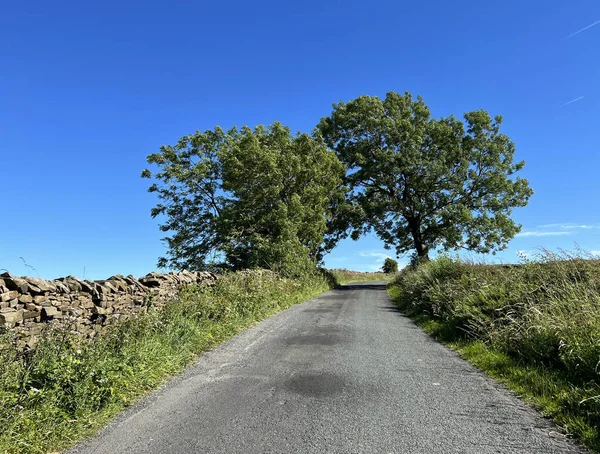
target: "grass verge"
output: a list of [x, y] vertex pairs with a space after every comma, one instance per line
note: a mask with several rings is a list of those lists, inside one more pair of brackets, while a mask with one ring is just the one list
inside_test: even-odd
[[298, 279], [285, 279], [267, 271], [258, 270], [224, 275], [211, 287], [189, 287], [181, 293], [180, 299], [161, 308], [152, 309], [136, 318], [111, 327], [106, 335], [98, 339], [84, 341], [71, 333], [69, 325], [49, 331], [33, 352], [20, 353], [12, 345], [10, 332], [0, 333], [0, 453], [43, 453], [62, 450], [91, 435], [143, 395], [156, 388], [170, 376], [176, 374], [196, 359], [198, 355], [255, 323], [281, 310], [311, 298], [341, 283], [351, 281], [381, 279], [383, 275], [372, 273], [325, 272]]
[[536, 259], [517, 266], [477, 265], [443, 257], [414, 269], [403, 270], [387, 288], [394, 302], [428, 333], [454, 350], [477, 367], [502, 383], [518, 395], [534, 405], [592, 451], [600, 453], [600, 263], [577, 255], [541, 253]]

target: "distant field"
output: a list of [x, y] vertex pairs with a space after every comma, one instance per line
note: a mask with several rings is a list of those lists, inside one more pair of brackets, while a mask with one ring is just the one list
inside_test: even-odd
[[336, 278], [338, 282], [343, 283], [365, 281], [384, 280], [388, 280], [394, 276], [379, 272], [363, 272], [355, 271], [344, 269], [330, 269], [329, 272]]
[[534, 260], [517, 265], [482, 265], [457, 261], [442, 257], [419, 268], [403, 270], [388, 287], [393, 300], [431, 334], [449, 345], [470, 361], [536, 405], [570, 433], [579, 438], [590, 448], [600, 451], [600, 262], [581, 254], [553, 254], [544, 252]]

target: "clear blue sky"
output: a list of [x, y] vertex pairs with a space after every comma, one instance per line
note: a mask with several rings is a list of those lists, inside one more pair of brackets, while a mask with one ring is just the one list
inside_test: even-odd
[[[331, 112], [331, 103], [365, 94], [383, 96], [388, 90], [422, 95], [436, 117], [482, 108], [505, 117], [504, 131], [517, 143], [517, 158], [528, 162], [523, 173], [536, 192], [529, 205], [514, 214], [526, 233], [514, 239], [497, 260], [517, 261], [517, 251], [534, 251], [537, 246], [572, 249], [576, 243], [586, 250], [600, 251], [600, 145], [600, 22], [600, 9], [598, 0], [419, 1], [216, 1], [26, 1], [2, 2], [0, 10], [0, 178], [0, 267], [19, 275], [36, 275], [20, 257], [47, 279], [72, 274], [98, 280], [116, 273], [142, 275], [155, 269], [156, 259], [165, 252], [156, 221], [148, 215], [156, 200], [140, 177], [147, 155], [189, 133], [219, 126], [268, 124], [278, 120], [295, 130], [310, 131], [320, 118]], [[375, 237], [367, 237], [357, 242], [345, 241], [325, 260], [328, 266], [366, 270], [377, 268], [387, 253]]]

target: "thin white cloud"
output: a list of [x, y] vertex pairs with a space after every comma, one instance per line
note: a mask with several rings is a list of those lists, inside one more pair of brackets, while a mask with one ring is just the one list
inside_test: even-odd
[[571, 232], [565, 231], [527, 231], [519, 233], [515, 236], [522, 237], [537, 237], [552, 236], [556, 236], [571, 235]]
[[584, 96], [580, 96], [580, 97], [574, 99], [568, 102], [561, 105], [561, 107], [564, 107], [568, 105], [576, 102], [584, 98]]
[[540, 228], [548, 228], [563, 227], [569, 224], [559, 223], [555, 223], [551, 224], [547, 224], [538, 226]]
[[595, 22], [579, 30], [578, 30], [562, 39], [566, 40], [592, 27], [596, 25], [600, 24], [600, 20], [599, 20]]
[[588, 252], [590, 253], [588, 254], [592, 254], [591, 255], [600, 257], [600, 250], [593, 250]]
[[548, 224], [539, 226], [540, 229], [547, 228], [557, 228], [570, 230], [581, 229], [600, 229], [600, 225], [581, 224], [565, 223], [557, 223], [553, 224]]
[[600, 228], [600, 226], [594, 225], [567, 225], [569, 226], [564, 226], [565, 229], [596, 229]]
[[387, 258], [392, 258], [391, 255], [382, 252], [370, 251], [361, 251], [359, 255], [363, 257], [376, 257], [378, 262], [382, 262]]

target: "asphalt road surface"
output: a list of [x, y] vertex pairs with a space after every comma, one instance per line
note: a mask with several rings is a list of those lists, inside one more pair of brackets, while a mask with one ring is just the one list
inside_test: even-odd
[[551, 423], [442, 345], [434, 341], [398, 312], [389, 300], [383, 282], [347, 285], [283, 312], [255, 326], [201, 358], [197, 364], [133, 407], [93, 438], [73, 449], [71, 453], [398, 453], [580, 453], [585, 452], [559, 433]]

